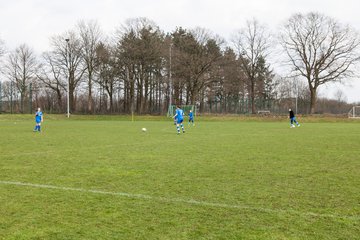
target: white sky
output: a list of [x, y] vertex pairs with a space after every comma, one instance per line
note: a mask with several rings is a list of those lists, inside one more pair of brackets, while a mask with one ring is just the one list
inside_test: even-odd
[[[360, 0], [245, 0], [125, 0], [0, 0], [0, 39], [4, 40], [7, 49], [12, 50], [20, 44], [25, 43], [32, 47], [38, 54], [49, 49], [49, 38], [56, 34], [60, 34], [74, 27], [77, 22], [82, 19], [96, 19], [106, 33], [111, 34], [128, 18], [145, 17], [155, 21], [164, 32], [173, 31], [178, 25], [187, 28], [202, 27], [208, 29], [228, 40], [235, 31], [244, 26], [246, 20], [254, 18], [265, 24], [275, 33], [278, 26], [294, 13], [298, 12], [305, 13], [311, 11], [316, 11], [335, 18], [340, 22], [350, 24], [360, 32], [360, 19], [359, 14]], [[338, 88], [343, 90], [349, 102], [360, 102], [360, 79], [348, 81], [346, 86], [337, 84], [320, 87], [320, 95], [332, 97]], [[277, 66], [276, 71], [281, 71]]]

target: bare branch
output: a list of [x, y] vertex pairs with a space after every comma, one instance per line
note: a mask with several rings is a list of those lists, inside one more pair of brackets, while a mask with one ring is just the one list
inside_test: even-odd
[[353, 76], [355, 64], [359, 61], [358, 51], [360, 43], [359, 34], [348, 26], [344, 26], [329, 17], [316, 13], [310, 13], [305, 15], [299, 14], [293, 15], [283, 27], [281, 34], [282, 45], [288, 57], [294, 68], [294, 71], [298, 72], [308, 80], [311, 97], [311, 112], [315, 112], [316, 92], [318, 87], [329, 82], [340, 81], [344, 78]]

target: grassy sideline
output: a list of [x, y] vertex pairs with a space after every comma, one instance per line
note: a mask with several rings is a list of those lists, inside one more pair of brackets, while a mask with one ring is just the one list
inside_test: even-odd
[[[341, 118], [299, 116], [300, 128], [290, 129], [286, 117], [268, 118], [228, 116], [210, 116], [196, 117], [196, 127], [185, 125], [187, 132], [177, 137], [172, 121], [165, 117], [135, 116], [135, 121], [131, 122], [131, 116], [73, 116], [69, 119], [62, 115], [45, 115], [44, 129], [42, 133], [33, 133], [34, 120], [32, 115], [0, 115], [0, 239], [358, 239], [360, 235], [360, 141], [360, 121]], [[149, 129], [145, 134], [139, 130], [143, 127]]]

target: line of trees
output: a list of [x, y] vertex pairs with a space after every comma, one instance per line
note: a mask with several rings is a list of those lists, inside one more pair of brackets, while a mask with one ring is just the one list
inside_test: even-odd
[[358, 51], [360, 42], [359, 34], [351, 27], [343, 25], [331, 18], [317, 13], [292, 15], [282, 27], [279, 34], [279, 41], [287, 58], [285, 61], [289, 68], [288, 77], [281, 77], [275, 73], [269, 59], [274, 57], [275, 40], [266, 27], [255, 20], [248, 21], [245, 27], [234, 34], [231, 44], [227, 45], [221, 37], [201, 28], [192, 29], [176, 28], [173, 32], [165, 33], [151, 20], [144, 18], [130, 19], [118, 29], [114, 37], [108, 37], [102, 32], [101, 27], [96, 21], [80, 21], [73, 29], [51, 37], [50, 41], [51, 49], [39, 56], [27, 44], [22, 44], [12, 51], [5, 53], [4, 43], [0, 40], [0, 55], [3, 59], [0, 69], [7, 80], [1, 84], [0, 94], [4, 109], [14, 99], [18, 100], [17, 109], [21, 112], [26, 112], [26, 101], [52, 112], [62, 113], [66, 111], [67, 93], [69, 97], [70, 113], [118, 113], [159, 114], [165, 113], [170, 102], [176, 104], [197, 105], [200, 111], [208, 111], [215, 107], [221, 107], [223, 112], [246, 112], [255, 113], [259, 110], [274, 108], [283, 109], [294, 106], [292, 100], [295, 95], [303, 105], [303, 112], [316, 113], [317, 91], [320, 85], [350, 78], [356, 74], [354, 70], [360, 56]]

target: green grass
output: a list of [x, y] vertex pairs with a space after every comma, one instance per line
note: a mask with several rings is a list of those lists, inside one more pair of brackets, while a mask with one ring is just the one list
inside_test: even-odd
[[[172, 121], [162, 117], [136, 117], [133, 123], [128, 116], [73, 116], [70, 120], [56, 115], [46, 116], [42, 133], [33, 133], [33, 117], [29, 115], [0, 115], [0, 239], [360, 239], [360, 122], [345, 120], [341, 122], [304, 120], [300, 128], [290, 129], [286, 121], [244, 119], [237, 121], [235, 117], [225, 118], [201, 118], [193, 128], [186, 125], [187, 133], [177, 136]], [[6, 181], [40, 185], [32, 185], [6, 184]], [[142, 127], [149, 129], [146, 133], [141, 132]]]

